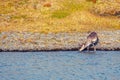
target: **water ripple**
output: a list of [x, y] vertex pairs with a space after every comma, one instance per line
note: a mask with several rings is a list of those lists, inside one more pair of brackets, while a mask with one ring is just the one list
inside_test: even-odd
[[118, 51], [98, 51], [94, 54], [80, 53], [77, 51], [52, 51], [50, 52], [24, 52], [26, 53], [18, 52], [1, 52], [0, 55], [0, 80], [119, 80], [120, 78], [120, 52]]

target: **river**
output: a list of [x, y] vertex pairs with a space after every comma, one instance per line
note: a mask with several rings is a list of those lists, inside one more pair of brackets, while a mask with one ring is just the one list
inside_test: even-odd
[[86, 53], [81, 53], [77, 51], [51, 51], [49, 52], [0, 52], [0, 80], [120, 80], [120, 51], [97, 51], [96, 53], [90, 52], [91, 53], [85, 52]]

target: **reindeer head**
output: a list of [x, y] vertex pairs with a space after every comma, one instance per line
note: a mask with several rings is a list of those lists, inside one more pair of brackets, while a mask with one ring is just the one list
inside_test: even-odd
[[83, 44], [79, 50], [80, 51], [84, 50], [85, 48], [85, 44]]

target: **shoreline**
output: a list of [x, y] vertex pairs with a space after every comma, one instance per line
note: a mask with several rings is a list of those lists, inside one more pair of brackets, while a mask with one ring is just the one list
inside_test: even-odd
[[[54, 50], [0, 50], [0, 52], [43, 52], [56, 51], [78, 51], [81, 52], [77, 49], [68, 49], [64, 50], [60, 49], [56, 49]], [[120, 48], [118, 48], [113, 50], [107, 49], [101, 49], [103, 50], [99, 49], [95, 50], [97, 51], [120, 51]], [[93, 51], [93, 49], [90, 49], [90, 51]], [[86, 49], [85, 50], [86, 52]]]
[[[0, 33], [0, 52], [32, 52], [49, 51], [77, 51], [85, 41], [87, 36], [90, 33], [81, 33], [77, 32], [73, 33], [55, 33], [57, 34], [52, 33], [46, 34], [36, 33], [20, 32], [4, 32]], [[120, 51], [120, 30], [115, 30], [113, 31], [97, 31], [100, 41], [100, 42], [96, 47], [97, 50], [100, 51]], [[92, 50], [93, 50], [93, 48], [89, 49]]]

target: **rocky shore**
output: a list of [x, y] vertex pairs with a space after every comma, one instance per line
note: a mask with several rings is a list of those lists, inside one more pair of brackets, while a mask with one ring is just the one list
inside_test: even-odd
[[[1, 32], [0, 35], [0, 51], [47, 51], [51, 50], [49, 51], [64, 50], [77, 50], [81, 47], [82, 43], [84, 43], [86, 39], [86, 36], [90, 33], [78, 33], [80, 32], [72, 33], [51, 33], [47, 34], [24, 32]], [[117, 31], [113, 30], [115, 31], [97, 31], [100, 41], [100, 42], [97, 46], [97, 50], [120, 50], [120, 30], [115, 30]], [[93, 49], [92, 47], [91, 50]]]

